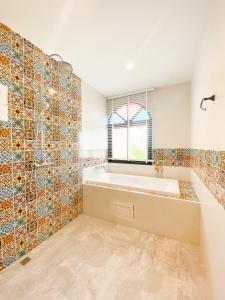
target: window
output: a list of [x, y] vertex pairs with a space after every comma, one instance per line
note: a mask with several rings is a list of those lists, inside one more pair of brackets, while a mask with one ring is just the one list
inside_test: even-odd
[[150, 101], [150, 91], [124, 97], [113, 98], [107, 100], [108, 126], [108, 161], [120, 161], [149, 163], [152, 158], [152, 118], [149, 109], [148, 109]]

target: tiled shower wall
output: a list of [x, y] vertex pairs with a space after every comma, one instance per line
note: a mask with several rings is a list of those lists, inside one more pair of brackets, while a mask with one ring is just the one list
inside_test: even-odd
[[[45, 65], [44, 63], [47, 57], [41, 50], [4, 25], [0, 23], [0, 83], [8, 86], [9, 90], [8, 100], [9, 122], [0, 122], [0, 269], [6, 267], [42, 242], [78, 215], [82, 208], [81, 175], [81, 164], [78, 159], [78, 131], [81, 123], [80, 108], [81, 103], [80, 86], [80, 80], [75, 74], [67, 75], [60, 73], [55, 61], [51, 60]], [[37, 118], [35, 107], [41, 99], [41, 77], [43, 73], [44, 87], [43, 99], [50, 104], [50, 108], [46, 113], [43, 120]], [[41, 127], [45, 128], [45, 137], [44, 154], [46, 161], [53, 164], [47, 167], [35, 168], [35, 163], [41, 160]], [[52, 97], [48, 95], [47, 87], [53, 87], [57, 92], [56, 96]]]

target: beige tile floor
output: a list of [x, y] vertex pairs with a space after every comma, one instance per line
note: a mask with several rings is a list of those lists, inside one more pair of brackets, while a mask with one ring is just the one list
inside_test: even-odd
[[206, 287], [199, 262], [198, 248], [187, 244], [155, 235], [83, 215], [80, 216], [38, 247], [28, 254], [31, 260], [26, 266], [22, 266], [18, 261], [0, 273], [0, 300], [52, 300], [56, 299], [63, 300], [184, 300], [206, 300]]

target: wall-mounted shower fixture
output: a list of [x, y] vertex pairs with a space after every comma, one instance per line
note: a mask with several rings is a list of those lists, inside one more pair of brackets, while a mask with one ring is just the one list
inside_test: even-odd
[[215, 101], [215, 95], [213, 95], [210, 97], [203, 98], [200, 104], [200, 108], [204, 111], [208, 110], [206, 109], [208, 108], [203, 107], [203, 102], [208, 101]]
[[[48, 56], [44, 63], [43, 67], [45, 67], [49, 60], [54, 58], [56, 57], [60, 60], [55, 60], [57, 64], [58, 70], [62, 73], [68, 75], [72, 73], [73, 71], [72, 65], [67, 62], [64, 61], [62, 57], [58, 54], [52, 54]], [[53, 88], [51, 87], [47, 89], [47, 94], [48, 92], [49, 96], [53, 96], [58, 92]], [[43, 88], [43, 73], [42, 71], [41, 85]]]
[[[54, 59], [55, 57], [59, 59], [60, 60], [55, 60], [56, 63], [59, 71], [64, 74], [66, 75], [70, 75], [73, 71], [72, 65], [67, 62], [64, 61], [62, 57], [58, 54], [52, 54], [47, 57], [47, 58], [44, 62], [42, 69], [41, 84], [41, 101], [43, 101], [43, 97], [44, 85], [43, 81], [44, 73], [44, 68], [50, 59]], [[50, 97], [55, 95], [57, 92], [53, 87], [49, 87], [47, 90], [47, 93]]]
[[[41, 155], [40, 162], [35, 164], [35, 167], [42, 167], [47, 166], [53, 164], [46, 161], [44, 155], [45, 135], [45, 124], [43, 118], [44, 115], [50, 107], [50, 104], [43, 99], [44, 91], [44, 83], [43, 79], [44, 75], [44, 69], [46, 65], [50, 59], [58, 58], [60, 60], [55, 60], [58, 70], [62, 73], [66, 75], [70, 75], [73, 71], [72, 65], [64, 61], [60, 55], [56, 54], [50, 54], [44, 62], [42, 69], [41, 80], [41, 97], [40, 102], [36, 103], [36, 114], [37, 120], [41, 123]], [[53, 87], [49, 87], [46, 91], [48, 96], [51, 97], [56, 96], [57, 92]]]
[[64, 61], [62, 57], [58, 54], [51, 54], [46, 60], [44, 65], [46, 65], [46, 64], [49, 60], [50, 59], [56, 57], [60, 58], [59, 59], [59, 61], [57, 61], [57, 65], [60, 71], [65, 74], [71, 74], [73, 71], [72, 65], [67, 62]]

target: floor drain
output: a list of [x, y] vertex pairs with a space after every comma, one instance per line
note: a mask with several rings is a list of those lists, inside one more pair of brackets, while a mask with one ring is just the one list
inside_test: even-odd
[[31, 259], [32, 258], [27, 257], [25, 258], [22, 260], [21, 260], [20, 264], [22, 265], [26, 265]]

